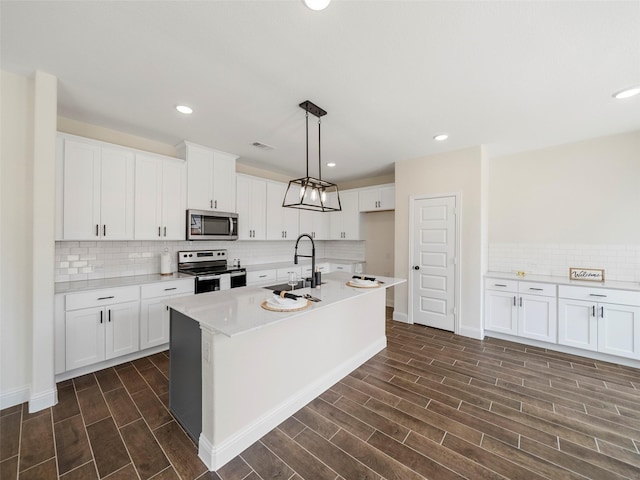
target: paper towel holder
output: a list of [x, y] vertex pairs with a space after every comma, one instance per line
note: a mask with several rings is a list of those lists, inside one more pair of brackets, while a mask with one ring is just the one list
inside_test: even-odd
[[160, 257], [160, 274], [164, 276], [168, 275], [172, 275], [171, 268], [171, 259], [169, 253], [168, 248], [165, 248], [164, 252]]

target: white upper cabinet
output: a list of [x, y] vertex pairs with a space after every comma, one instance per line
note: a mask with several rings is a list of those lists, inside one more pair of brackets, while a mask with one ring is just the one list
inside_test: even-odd
[[134, 233], [134, 154], [130, 150], [107, 146], [89, 140], [65, 138], [63, 152], [62, 234], [58, 236], [65, 240], [126, 240], [133, 239]]
[[359, 195], [359, 208], [360, 212], [391, 210], [395, 209], [395, 185], [385, 185], [383, 186], [368, 188], [360, 190]]
[[185, 162], [157, 155], [147, 154], [137, 154], [136, 159], [135, 206], [135, 238], [142, 240], [184, 240], [185, 236], [186, 202], [186, 182], [187, 172]]
[[340, 192], [341, 212], [329, 212], [330, 228], [330, 238], [333, 240], [362, 240], [363, 236], [361, 226], [359, 206], [359, 191], [344, 191]]
[[299, 234], [305, 233], [310, 234], [314, 240], [326, 240], [330, 239], [330, 213], [305, 210], [300, 210], [299, 215]]
[[236, 212], [236, 172], [235, 168], [237, 156], [186, 142], [184, 142], [177, 147], [181, 157], [187, 159], [188, 171], [188, 194], [187, 205], [189, 209], [212, 210], [227, 212]]
[[288, 208], [282, 207], [284, 196], [288, 185], [280, 182], [266, 181], [266, 192], [267, 198], [266, 203], [267, 209], [266, 213], [267, 217], [266, 222], [266, 240], [296, 240], [299, 230], [299, 210], [292, 208]]
[[267, 181], [260, 178], [243, 175], [236, 175], [237, 190], [238, 240], [266, 240], [266, 187]]

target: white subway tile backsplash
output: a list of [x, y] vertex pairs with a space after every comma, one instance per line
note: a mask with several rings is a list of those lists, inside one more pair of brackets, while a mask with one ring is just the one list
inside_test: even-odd
[[[174, 272], [177, 268], [177, 251], [184, 250], [215, 249], [222, 248], [228, 250], [229, 263], [238, 257], [243, 265], [273, 263], [293, 260], [295, 241], [237, 241], [233, 242], [137, 241], [71, 242], [61, 241], [56, 243], [55, 255], [56, 267], [55, 281], [59, 282], [160, 273], [160, 256], [167, 249], [172, 259], [171, 267]], [[365, 260], [365, 241], [315, 241], [317, 257], [356, 260]], [[311, 248], [306, 238], [299, 244], [299, 252], [307, 254]]]
[[625, 281], [640, 281], [640, 245], [540, 244], [522, 244], [494, 243], [489, 245], [489, 271], [508, 272], [524, 271], [531, 274], [568, 276], [569, 267], [596, 268], [605, 269], [605, 277], [610, 280]]

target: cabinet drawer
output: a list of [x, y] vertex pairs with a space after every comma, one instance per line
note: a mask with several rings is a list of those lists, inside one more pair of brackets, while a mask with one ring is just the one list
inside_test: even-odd
[[294, 266], [292, 267], [281, 268], [277, 270], [276, 275], [278, 281], [282, 280], [287, 282], [288, 278], [289, 272], [295, 272], [298, 277], [299, 280], [302, 274], [302, 270], [300, 266]]
[[[330, 269], [330, 264], [328, 263], [319, 263], [317, 264], [316, 265], [316, 269], [321, 272], [324, 273], [329, 273]], [[311, 265], [306, 265], [302, 267], [302, 272], [305, 277], [311, 275], [312, 268]]]
[[348, 273], [353, 273], [355, 269], [355, 265], [353, 264], [343, 264], [335, 263], [331, 265], [331, 271], [338, 271]]
[[255, 271], [247, 272], [247, 284], [254, 284], [267, 282], [276, 280], [276, 270], [263, 270], [259, 271]]
[[141, 298], [143, 299], [152, 298], [182, 294], [194, 293], [194, 279], [190, 278], [178, 280], [165, 281], [144, 285], [141, 286]]
[[65, 300], [65, 310], [68, 311], [126, 302], [130, 301], [139, 300], [140, 290], [139, 286], [124, 287], [105, 289], [66, 295]]
[[640, 292], [617, 290], [593, 287], [580, 287], [559, 285], [558, 297], [589, 301], [593, 302], [610, 303], [629, 305], [635, 305], [640, 306]]
[[485, 288], [491, 290], [497, 290], [513, 292], [518, 292], [518, 280], [510, 280], [491, 278], [485, 278]]
[[556, 284], [551, 284], [532, 282], [527, 282], [519, 281], [518, 284], [518, 292], [522, 294], [528, 294], [545, 296], [554, 297], [556, 296]]

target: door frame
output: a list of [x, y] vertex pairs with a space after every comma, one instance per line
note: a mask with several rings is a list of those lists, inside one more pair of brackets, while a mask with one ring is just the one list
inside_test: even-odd
[[454, 268], [455, 275], [454, 284], [454, 333], [459, 335], [460, 327], [460, 290], [461, 280], [460, 276], [461, 266], [461, 252], [460, 247], [461, 243], [460, 239], [461, 235], [460, 229], [461, 221], [461, 192], [454, 193], [431, 194], [413, 195], [409, 197], [409, 254], [407, 259], [408, 285], [408, 323], [414, 324], [413, 299], [413, 289], [414, 277], [412, 273], [413, 267], [412, 257], [414, 246], [414, 221], [415, 205], [416, 201], [448, 197], [454, 197], [455, 199], [455, 254], [456, 262]]

